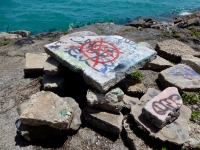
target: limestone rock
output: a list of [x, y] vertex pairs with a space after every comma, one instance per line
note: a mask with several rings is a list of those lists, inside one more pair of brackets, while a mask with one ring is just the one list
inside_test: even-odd
[[88, 107], [84, 109], [83, 114], [84, 119], [93, 125], [93, 126], [105, 131], [111, 133], [118, 135], [119, 135], [122, 130], [122, 124], [123, 116], [120, 112], [120, 114], [113, 114], [99, 110]]
[[25, 54], [26, 60], [26, 62], [24, 71], [27, 73], [43, 73], [43, 70], [44, 64], [48, 57], [48, 55], [44, 53], [40, 54], [27, 53]]
[[161, 128], [177, 119], [179, 117], [180, 113], [180, 108], [182, 105], [182, 100], [177, 88], [173, 87], [168, 87], [158, 95], [154, 97], [154, 98], [147, 102], [142, 111], [143, 111], [142, 113], [147, 120], [154, 125], [159, 128]]
[[1, 32], [0, 35], [0, 39], [8, 40], [15, 39], [20, 39], [23, 37], [21, 35], [17, 34], [10, 34], [5, 32]]
[[131, 109], [132, 104], [133, 105], [136, 105], [139, 101], [139, 99], [135, 97], [131, 97], [125, 94], [124, 97], [123, 101], [124, 103], [124, 107], [130, 109]]
[[92, 107], [94, 107], [105, 110], [110, 112], [119, 113], [123, 107], [123, 103], [122, 101], [124, 97], [124, 95], [123, 91], [119, 88], [116, 88], [109, 91], [109, 92], [105, 94], [101, 94], [93, 91], [89, 89], [86, 96], [88, 105]]
[[173, 64], [159, 56], [157, 56], [156, 59], [155, 59], [152, 61], [145, 64], [143, 68], [144, 69], [148, 70], [148, 69], [156, 71], [161, 71], [168, 68], [173, 66]]
[[172, 67], [162, 71], [159, 75], [158, 78], [163, 87], [175, 86], [176, 87], [181, 91], [190, 92], [196, 92], [200, 91], [200, 74], [199, 74], [193, 70], [193, 69], [186, 65], [182, 64], [179, 64]]
[[198, 73], [200, 73], [200, 59], [191, 55], [186, 55], [182, 56], [182, 61], [180, 62], [189, 66], [193, 69]]
[[123, 79], [119, 84], [119, 87], [123, 89], [121, 90], [124, 90], [126, 94], [127, 93], [129, 95], [137, 97], [140, 97], [145, 94], [147, 90], [143, 83], [139, 81], [137, 81], [134, 79], [128, 78]]
[[97, 34], [93, 32], [89, 31], [79, 31], [81, 32], [77, 32], [71, 33], [61, 37], [60, 38], [61, 41], [66, 39], [66, 38], [78, 36], [97, 36]]
[[139, 103], [136, 105], [131, 107], [131, 115], [133, 116], [139, 127], [140, 128], [145, 131], [149, 132], [150, 135], [155, 138], [159, 139], [164, 142], [167, 141], [179, 145], [181, 145], [189, 140], [188, 125], [187, 121], [188, 123], [191, 114], [191, 110], [183, 104], [181, 108], [180, 109], [180, 115], [177, 120], [167, 125], [161, 129], [156, 128], [155, 126], [151, 124], [148, 120], [147, 121], [142, 113], [142, 110], [146, 103], [151, 99], [160, 93], [158, 90], [150, 88], [145, 95], [141, 98]]
[[16, 31], [12, 31], [7, 33], [13, 34], [17, 34], [22, 36], [23, 37], [27, 37], [31, 35], [31, 32], [30, 31], [22, 30], [18, 30]]
[[62, 65], [57, 61], [53, 58], [51, 57], [49, 57], [44, 64], [44, 70], [43, 68], [44, 72], [45, 73], [49, 75], [55, 75], [59, 74], [62, 70]]
[[53, 57], [58, 61], [73, 71], [83, 73], [83, 77], [87, 84], [91, 86], [101, 93], [104, 93], [120, 81], [125, 78], [126, 75], [131, 73], [138, 68], [142, 67], [144, 64], [152, 59], [157, 55], [155, 51], [142, 46], [140, 46], [133, 42], [120, 36], [84, 36], [80, 37], [76, 36], [77, 37], [70, 37], [63, 39], [65, 40], [55, 42], [44, 46], [46, 52]]
[[172, 60], [171, 61], [179, 63], [181, 60], [181, 56], [186, 55], [191, 55], [198, 56], [199, 58], [200, 54], [199, 52], [195, 52], [192, 48], [185, 44], [177, 40], [173, 39], [168, 39], [170, 40], [165, 40], [161, 42], [158, 42], [156, 48], [156, 52], [157, 50], [158, 55], [168, 60]]
[[35, 126], [47, 125], [51, 127], [66, 130], [68, 130], [70, 126], [71, 122], [73, 118], [73, 110], [66, 101], [61, 98], [55, 94], [51, 92], [40, 91], [42, 92], [37, 92], [37, 93], [31, 96], [29, 103], [27, 107], [22, 113], [20, 116], [20, 121], [24, 124], [28, 125]]
[[47, 91], [58, 91], [63, 89], [65, 84], [65, 81], [63, 77], [59, 75], [52, 76], [50, 75], [45, 74], [44, 73], [42, 82], [43, 84], [43, 89]]

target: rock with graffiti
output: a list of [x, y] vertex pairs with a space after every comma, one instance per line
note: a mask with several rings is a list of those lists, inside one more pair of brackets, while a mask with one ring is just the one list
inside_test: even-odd
[[45, 45], [45, 51], [65, 66], [69, 68], [73, 71], [82, 73], [86, 83], [93, 87], [97, 90], [102, 93], [107, 91], [111, 87], [123, 79], [126, 75], [143, 66], [147, 62], [155, 58], [157, 53], [153, 50], [139, 45], [127, 39], [120, 36], [79, 36], [75, 37], [69, 37], [64, 39], [64, 40]]
[[176, 86], [179, 90], [184, 91], [190, 92], [191, 91], [195, 92], [196, 91], [198, 92], [200, 89], [200, 74], [199, 74], [194, 70], [190, 67], [186, 65], [182, 64], [179, 64], [172, 67], [161, 72], [160, 71], [159, 78], [159, 79], [161, 83], [164, 87], [172, 86]]
[[173, 87], [168, 87], [158, 95], [154, 97], [154, 98], [147, 102], [143, 110], [143, 113], [146, 119], [147, 119], [154, 125], [159, 128], [161, 128], [167, 124], [172, 122], [177, 119], [180, 114], [180, 108], [182, 105], [182, 100], [177, 88]]

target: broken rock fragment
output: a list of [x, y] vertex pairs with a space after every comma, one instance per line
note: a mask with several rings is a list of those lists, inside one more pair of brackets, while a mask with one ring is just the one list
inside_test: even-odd
[[179, 111], [182, 104], [182, 100], [177, 88], [173, 87], [168, 87], [158, 95], [154, 97], [154, 98], [147, 102], [144, 108], [142, 113], [148, 121], [152, 123], [154, 125], [159, 128], [161, 128], [167, 124], [172, 122], [177, 119], [180, 114], [180, 111]]
[[44, 64], [44, 73], [48, 74], [49, 75], [56, 75], [60, 73], [62, 69], [62, 65], [57, 61], [53, 58], [51, 57], [49, 57]]

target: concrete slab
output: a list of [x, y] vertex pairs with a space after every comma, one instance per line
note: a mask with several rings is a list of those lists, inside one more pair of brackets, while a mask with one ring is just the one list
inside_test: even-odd
[[65, 66], [69, 68], [73, 71], [83, 73], [83, 76], [87, 84], [93, 87], [97, 90], [102, 93], [107, 91], [111, 87], [123, 79], [126, 75], [131, 73], [135, 70], [143, 66], [147, 62], [151, 60], [155, 57], [157, 53], [153, 50], [139, 45], [127, 39], [120, 36], [86, 36], [82, 37], [73, 37], [65, 38], [64, 40], [45, 45], [45, 51]]

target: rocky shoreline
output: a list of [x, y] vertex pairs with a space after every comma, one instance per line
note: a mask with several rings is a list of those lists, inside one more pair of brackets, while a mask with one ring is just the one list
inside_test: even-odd
[[[10, 33], [0, 33], [0, 70], [0, 102], [1, 106], [0, 113], [1, 130], [0, 141], [0, 149], [106, 149], [192, 149], [198, 149], [200, 145], [200, 128], [199, 124], [200, 120], [199, 84], [200, 52], [200, 12], [196, 12], [182, 18], [174, 18], [171, 23], [160, 23], [155, 21], [150, 18], [135, 20], [124, 26], [111, 23], [99, 23], [61, 32], [54, 32], [32, 35], [27, 31], [17, 31]], [[90, 88], [79, 74], [70, 71], [63, 66], [59, 67], [53, 63], [57, 67], [57, 71], [53, 70], [53, 77], [59, 70], [63, 70], [61, 74], [60, 78], [65, 80], [65, 84], [51, 85], [48, 79], [50, 71], [49, 69], [43, 69], [43, 65], [40, 61], [41, 69], [37, 68], [30, 71], [26, 65], [28, 57], [31, 57], [33, 64], [38, 58], [41, 62], [43, 57], [39, 58], [39, 54], [44, 53], [44, 45], [60, 40], [65, 36], [69, 36], [84, 31], [89, 31], [99, 35], [118, 35], [135, 42], [141, 45], [155, 50], [158, 54], [157, 58], [143, 66], [139, 71], [144, 76], [141, 81], [134, 80], [132, 77], [128, 76], [116, 86], [121, 88], [117, 91], [124, 97], [119, 99], [117, 103], [109, 100], [95, 92], [87, 89]], [[71, 97], [75, 100], [72, 109], [68, 107], [68, 111], [62, 111], [60, 115], [68, 116], [65, 123], [70, 125], [67, 128], [73, 131], [69, 133], [59, 129], [63, 128], [62, 124], [58, 124], [58, 121], [47, 120], [50, 118], [37, 118], [41, 122], [49, 122], [50, 126], [39, 127], [29, 126], [32, 124], [39, 125], [33, 119], [29, 122], [23, 107], [27, 107], [26, 103], [33, 99], [33, 103], [38, 104], [37, 97], [45, 96], [45, 92], [40, 92], [41, 90], [50, 91], [54, 91], [50, 97], [55, 97], [64, 106], [63, 97]], [[181, 95], [183, 100], [183, 105], [171, 111], [171, 119], [154, 118], [148, 108], [146, 100], [151, 99], [171, 86], [177, 87], [179, 93], [172, 93]], [[163, 128], [159, 132], [146, 122], [140, 122], [141, 113], [147, 118], [151, 118], [153, 122], [159, 123], [157, 127]], [[81, 121], [70, 119], [72, 114], [76, 114], [80, 117], [82, 110], [82, 117]], [[29, 125], [21, 127], [18, 118], [24, 123]], [[105, 103], [98, 103], [98, 99], [94, 99], [94, 97], [100, 97], [101, 101], [105, 101]], [[186, 71], [182, 76], [176, 73], [177, 71], [181, 72]], [[117, 96], [112, 91], [106, 95]], [[70, 126], [71, 122], [75, 122], [74, 127]], [[66, 103], [71, 103], [70, 99], [66, 99]], [[38, 113], [42, 108], [36, 105], [35, 106], [39, 108]], [[145, 110], [144, 113], [141, 112], [144, 106]], [[106, 110], [102, 112], [99, 108]], [[116, 119], [106, 119], [111, 117]], [[35, 54], [35, 57], [29, 56]]]

